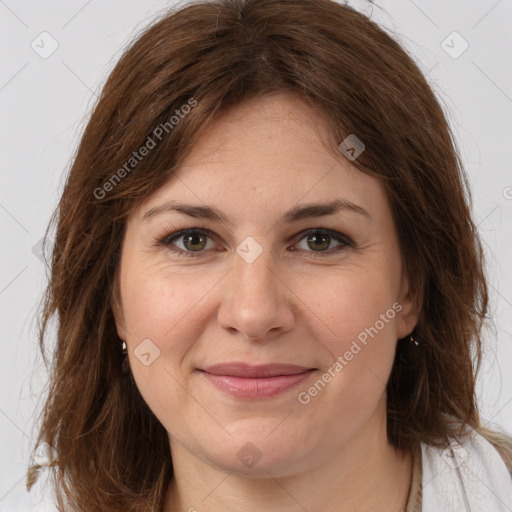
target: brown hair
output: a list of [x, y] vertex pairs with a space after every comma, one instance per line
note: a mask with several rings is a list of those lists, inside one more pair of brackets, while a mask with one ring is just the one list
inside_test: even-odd
[[[480, 427], [475, 398], [475, 377], [481, 354], [481, 333], [488, 303], [481, 245], [469, 209], [470, 192], [454, 140], [438, 100], [412, 58], [386, 31], [354, 9], [328, 0], [223, 0], [193, 4], [169, 13], [143, 33], [123, 55], [108, 79], [83, 135], [60, 201], [49, 225], [57, 224], [50, 279], [40, 322], [40, 347], [44, 357], [44, 341], [49, 321], [57, 315], [58, 327], [48, 394], [42, 415], [38, 443], [46, 441], [55, 451], [53, 482], [60, 509], [97, 512], [160, 510], [173, 471], [166, 431], [144, 402], [131, 375], [124, 379], [121, 370], [121, 348], [112, 313], [113, 283], [123, 238], [124, 221], [132, 210], [171, 178], [203, 130], [222, 113], [245, 100], [276, 92], [292, 93], [314, 107], [328, 123], [331, 149], [342, 159], [337, 144], [354, 133], [367, 147], [352, 165], [383, 181], [390, 202], [408, 275], [422, 313], [414, 331], [420, 347], [400, 339], [388, 387], [388, 436], [393, 445], [409, 451], [423, 442], [439, 445], [446, 436], [461, 436], [464, 426]], [[150, 137], [156, 144], [142, 159], [132, 162], [133, 153], [147, 143]], [[158, 126], [166, 131], [157, 143], [155, 132]], [[178, 123], [168, 121], [173, 115], [181, 117]], [[194, 107], [181, 115], [186, 104]]]

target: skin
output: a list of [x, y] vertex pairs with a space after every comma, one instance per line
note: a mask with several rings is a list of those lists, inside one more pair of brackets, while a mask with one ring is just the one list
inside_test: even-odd
[[[341, 153], [337, 157], [326, 148], [327, 130], [318, 114], [294, 95], [275, 94], [240, 104], [207, 128], [177, 174], [128, 217], [116, 282], [114, 312], [119, 336], [127, 342], [131, 372], [144, 399], [169, 434], [174, 474], [166, 495], [165, 512], [190, 510], [299, 511], [404, 511], [411, 479], [411, 457], [387, 443], [385, 384], [391, 372], [397, 339], [410, 335], [419, 317], [401, 261], [398, 240], [388, 200], [380, 182], [356, 169]], [[305, 382], [275, 397], [256, 400], [238, 399], [215, 388], [197, 368], [231, 361], [293, 363], [317, 369]], [[401, 308], [307, 405], [298, 402], [298, 393], [311, 387], [349, 348], [360, 333], [371, 326], [397, 302]], [[297, 205], [328, 202], [341, 197], [365, 209], [372, 219], [348, 209], [329, 215], [287, 223], [278, 221], [284, 212]], [[233, 224], [195, 218], [170, 210], [143, 220], [145, 212], [170, 200], [220, 209]], [[315, 228], [329, 229], [350, 238], [352, 245], [342, 244], [326, 234], [318, 249], [303, 232]], [[166, 245], [157, 242], [179, 229], [208, 228], [214, 236], [188, 241], [182, 235]], [[146, 367], [133, 352], [144, 339], [150, 339], [161, 353]], [[250, 235], [263, 251], [249, 264], [235, 250]], [[236, 454], [250, 441], [262, 458], [250, 468], [243, 464]], [[179, 257], [169, 247], [193, 253], [191, 257]]]

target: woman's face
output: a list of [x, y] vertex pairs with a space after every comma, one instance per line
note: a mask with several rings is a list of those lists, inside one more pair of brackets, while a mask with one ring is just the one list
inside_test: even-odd
[[[391, 371], [397, 339], [410, 334], [417, 319], [410, 300], [389, 203], [380, 182], [354, 168], [342, 154], [335, 159], [320, 140], [327, 135], [319, 115], [295, 97], [281, 94], [250, 101], [233, 109], [205, 132], [178, 173], [128, 218], [118, 276], [118, 301], [114, 308], [119, 336], [127, 342], [131, 370], [144, 400], [169, 433], [172, 454], [184, 453], [198, 461], [241, 474], [285, 476], [319, 465], [336, 454], [385, 435], [385, 386]], [[258, 365], [296, 365], [302, 368], [273, 367], [274, 376]], [[178, 232], [197, 228], [195, 236]], [[188, 213], [171, 209], [185, 204]], [[339, 207], [320, 211], [336, 201]]]

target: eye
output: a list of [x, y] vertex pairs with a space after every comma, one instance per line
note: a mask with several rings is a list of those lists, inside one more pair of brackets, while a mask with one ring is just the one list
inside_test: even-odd
[[[210, 230], [193, 228], [191, 229], [183, 230], [165, 237], [161, 242], [179, 255], [194, 257], [196, 252], [201, 252], [205, 249], [211, 249], [212, 247], [207, 247], [208, 243], [207, 244], [208, 239], [212, 239], [214, 234], [209, 231]], [[176, 240], [182, 240], [181, 244], [183, 248], [178, 247], [174, 244]]]
[[[214, 233], [204, 228], [192, 228], [172, 233], [164, 237], [159, 243], [177, 254], [177, 256], [194, 257], [198, 256], [207, 249], [213, 249], [215, 245], [213, 241], [215, 237]], [[310, 250], [301, 247], [297, 250], [304, 252], [317, 253], [312, 256], [320, 256], [332, 254], [334, 252], [338, 252], [347, 247], [353, 247], [354, 245], [348, 237], [338, 232], [323, 228], [316, 228], [300, 233], [300, 238], [295, 238], [300, 242], [304, 240]], [[338, 241], [338, 246], [334, 247], [327, 251], [332, 242], [332, 240]], [[298, 249], [292, 249], [294, 252]]]
[[306, 250], [307, 252], [320, 253], [326, 253], [333, 239], [340, 244], [327, 252], [332, 255], [332, 252], [338, 252], [347, 247], [353, 247], [353, 244], [349, 238], [342, 234], [334, 231], [323, 228], [316, 228], [308, 231], [302, 234], [301, 241], [305, 239], [306, 247], [313, 248], [313, 252], [306, 249], [298, 249], [301, 250]]

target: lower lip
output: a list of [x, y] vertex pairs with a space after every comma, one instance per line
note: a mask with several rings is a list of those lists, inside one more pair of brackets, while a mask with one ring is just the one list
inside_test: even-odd
[[299, 374], [287, 375], [259, 378], [251, 378], [223, 375], [216, 375], [205, 372], [202, 372], [209, 381], [220, 390], [235, 396], [245, 398], [262, 398], [275, 396], [293, 387], [311, 375], [314, 370], [310, 370]]

